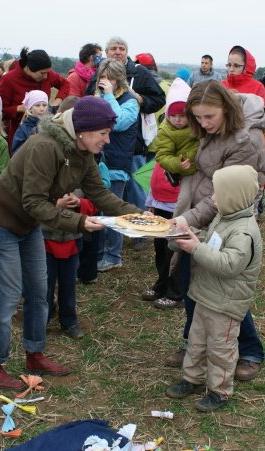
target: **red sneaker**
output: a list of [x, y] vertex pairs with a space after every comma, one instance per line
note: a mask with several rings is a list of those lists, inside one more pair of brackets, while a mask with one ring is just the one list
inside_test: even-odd
[[26, 367], [29, 372], [36, 374], [46, 374], [54, 376], [63, 376], [68, 374], [72, 371], [70, 369], [64, 366], [54, 362], [47, 357], [41, 353], [35, 352], [37, 353], [30, 353], [26, 352]]
[[0, 388], [3, 389], [7, 389], [20, 390], [26, 387], [25, 386], [25, 385], [20, 381], [11, 376], [3, 369], [2, 365], [0, 365]]

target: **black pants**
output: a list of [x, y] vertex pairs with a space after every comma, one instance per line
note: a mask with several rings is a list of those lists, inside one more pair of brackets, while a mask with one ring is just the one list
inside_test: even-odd
[[[153, 286], [153, 288], [160, 297], [166, 297], [172, 299], [177, 299], [181, 298], [181, 294], [178, 288], [178, 281], [179, 271], [175, 270], [169, 275], [170, 268], [170, 264], [173, 253], [168, 247], [168, 240], [163, 238], [155, 238], [154, 241], [155, 257], [155, 261], [156, 267], [158, 274], [158, 278]], [[160, 209], [155, 209], [154, 214], [161, 216], [167, 219], [172, 219], [173, 213]]]
[[82, 244], [82, 248], [79, 255], [79, 262], [80, 262], [78, 270], [78, 278], [82, 281], [80, 282], [86, 283], [97, 278], [97, 262], [99, 242], [99, 232], [93, 232], [88, 234], [84, 234]]

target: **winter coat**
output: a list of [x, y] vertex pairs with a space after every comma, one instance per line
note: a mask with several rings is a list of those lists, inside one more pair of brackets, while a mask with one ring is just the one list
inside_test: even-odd
[[175, 186], [172, 186], [165, 175], [164, 169], [157, 163], [156, 163], [153, 170], [151, 177], [150, 186], [152, 195], [155, 200], [161, 202], [172, 203], [176, 202], [180, 191], [179, 185]]
[[262, 99], [257, 96], [249, 94], [245, 95], [239, 95], [242, 104], [246, 122], [244, 128], [226, 137], [219, 134], [211, 135], [209, 134], [201, 140], [198, 152], [195, 159], [197, 171], [194, 175], [182, 178], [181, 183], [181, 188], [174, 216], [183, 215], [190, 226], [200, 228], [209, 224], [215, 215], [216, 211], [212, 199], [213, 190], [212, 179], [213, 175], [216, 170], [226, 166], [237, 165], [251, 165], [259, 174], [259, 180], [260, 184], [264, 184], [265, 176], [265, 142], [262, 129], [265, 129], [265, 119]]
[[118, 215], [142, 211], [135, 207], [121, 200], [103, 186], [93, 154], [86, 151], [82, 151], [76, 147], [76, 140], [71, 137], [73, 133], [73, 125], [65, 122], [65, 118], [71, 121], [72, 110], [68, 110], [57, 118], [43, 118], [39, 125], [39, 133], [31, 136], [21, 147], [19, 151], [14, 155], [5, 171], [0, 177], [0, 226], [5, 228], [18, 235], [22, 235], [34, 229], [35, 226], [41, 223], [52, 228], [65, 230], [67, 232], [85, 232], [84, 223], [86, 216], [67, 209], [56, 208], [56, 201], [66, 193], [72, 192], [78, 188], [82, 189], [85, 197], [91, 200], [95, 205], [97, 209], [102, 211], [107, 215]]
[[[189, 175], [194, 174], [196, 167], [194, 162], [198, 147], [198, 140], [193, 136], [190, 128], [188, 127], [182, 129], [178, 129], [171, 124], [166, 117], [159, 127], [157, 135], [150, 146], [149, 150], [156, 152], [156, 161], [165, 169], [173, 173], [176, 173], [182, 175]], [[190, 169], [182, 169], [180, 165], [181, 161], [185, 159], [190, 159], [192, 163]]]
[[59, 90], [56, 95], [56, 98], [63, 99], [68, 96], [69, 90], [69, 83], [65, 78], [52, 70], [48, 70], [47, 78], [39, 82], [36, 81], [31, 77], [25, 74], [18, 61], [14, 68], [1, 78], [0, 83], [0, 96], [2, 97], [3, 105], [3, 117], [5, 121], [8, 121], [8, 138], [10, 149], [13, 138], [13, 136], [22, 118], [23, 113], [17, 113], [17, 106], [21, 104], [25, 96], [25, 93], [34, 90], [43, 90], [50, 98], [51, 88], [53, 87]]
[[85, 92], [88, 84], [87, 81], [81, 78], [73, 68], [69, 73], [67, 77], [67, 81], [69, 82], [69, 95], [72, 96], [76, 96], [81, 97], [85, 95]]
[[197, 83], [206, 81], [211, 80], [215, 80], [219, 81], [222, 80], [222, 75], [212, 69], [207, 73], [206, 74], [201, 71], [201, 69], [197, 70], [199, 71], [193, 71], [190, 77], [187, 82], [190, 87], [194, 86]]
[[15, 132], [12, 144], [12, 153], [15, 153], [23, 143], [27, 140], [29, 136], [37, 132], [37, 126], [39, 121], [39, 117], [28, 115], [19, 126]]
[[[128, 57], [126, 68], [127, 80], [130, 85], [133, 78], [132, 88], [136, 93], [142, 96], [143, 102], [140, 106], [140, 113], [150, 114], [159, 111], [165, 104], [165, 93], [156, 81], [149, 70], [140, 64], [136, 64]], [[135, 150], [135, 154], [143, 154], [146, 150], [146, 146], [142, 136], [141, 114], [138, 117], [138, 131], [136, 145]]]
[[121, 94], [116, 97], [111, 93], [104, 94], [103, 97], [110, 105], [117, 116], [116, 123], [110, 134], [110, 143], [104, 146], [104, 161], [109, 169], [123, 170], [130, 173], [137, 135], [137, 121], [139, 110], [139, 106], [134, 96], [129, 92], [123, 92], [122, 90]]
[[[262, 259], [262, 241], [259, 229], [253, 214], [254, 208], [248, 204], [254, 200], [258, 187], [256, 175], [252, 176], [254, 172], [250, 166], [244, 166], [242, 174], [238, 173], [237, 167], [233, 166], [227, 171], [217, 171], [214, 178], [218, 184], [215, 183], [215, 193], [218, 187], [218, 208], [219, 212], [209, 227], [205, 242], [198, 245], [192, 252], [192, 264], [191, 281], [188, 295], [195, 301], [216, 312], [222, 313], [237, 320], [242, 321], [253, 299]], [[241, 181], [241, 189], [233, 191], [235, 177], [245, 177]], [[213, 233], [218, 234], [219, 244], [213, 244]]]
[[237, 75], [233, 74], [229, 74], [225, 80], [222, 80], [222, 84], [227, 88], [237, 91], [241, 93], [252, 93], [262, 97], [265, 102], [265, 88], [263, 84], [259, 81], [253, 78], [256, 70], [256, 64], [255, 59], [249, 51], [245, 49], [243, 49], [245, 52], [245, 59], [246, 63], [244, 69], [242, 73]]

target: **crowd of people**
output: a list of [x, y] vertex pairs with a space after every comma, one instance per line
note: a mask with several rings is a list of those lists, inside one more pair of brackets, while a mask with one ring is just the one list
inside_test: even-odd
[[[153, 55], [141, 52], [132, 59], [128, 56], [128, 45], [124, 39], [115, 36], [106, 43], [104, 58], [100, 44], [88, 43], [81, 48], [78, 61], [65, 77], [51, 70], [51, 59], [46, 51], [22, 49], [19, 57], [0, 78], [0, 298], [0, 388], [19, 390], [23, 384], [5, 371], [4, 365], [10, 353], [11, 337], [11, 321], [20, 301], [23, 305], [23, 343], [28, 371], [62, 377], [72, 370], [48, 358], [44, 353], [47, 325], [57, 310], [61, 331], [76, 340], [84, 336], [77, 314], [76, 301], [76, 279], [85, 284], [98, 283], [98, 273], [122, 267], [122, 235], [104, 226], [95, 216], [147, 212], [164, 217], [184, 231], [188, 238], [154, 238], [154, 249], [158, 279], [141, 296], [160, 309], [185, 307], [186, 321], [183, 333], [184, 346], [167, 359], [166, 365], [183, 366], [183, 380], [167, 388], [167, 396], [181, 398], [194, 393], [208, 392], [196, 404], [197, 409], [204, 412], [215, 410], [227, 403], [233, 392], [233, 379], [250, 380], [256, 376], [264, 359], [263, 347], [249, 309], [254, 296], [262, 259], [262, 241], [256, 219], [261, 207], [265, 180], [265, 89], [262, 83], [254, 79], [256, 63], [249, 51], [236, 44], [228, 54], [227, 75], [224, 79], [213, 67], [213, 57], [207, 54], [202, 56], [200, 70], [192, 72], [184, 67], [178, 70], [172, 83], [161, 79]], [[152, 169], [149, 194], [135, 180], [132, 174], [152, 160]], [[152, 139], [147, 139], [146, 120], [152, 120]], [[134, 246], [141, 251], [145, 243], [143, 239], [135, 239]]]

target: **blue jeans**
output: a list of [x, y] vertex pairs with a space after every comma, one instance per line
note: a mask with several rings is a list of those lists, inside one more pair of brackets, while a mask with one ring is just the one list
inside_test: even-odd
[[[240, 330], [240, 334], [238, 338], [239, 352], [239, 357], [242, 359], [247, 360], [258, 363], [262, 362], [264, 359], [264, 353], [262, 344], [260, 339], [257, 333], [250, 310], [246, 314], [246, 315], [241, 323]], [[192, 321], [193, 317], [193, 314], [196, 303], [186, 294], [184, 297], [185, 303], [186, 317], [186, 321], [183, 334], [184, 339], [187, 339]], [[189, 285], [190, 273], [190, 255], [183, 253], [181, 263], [181, 269], [182, 275], [181, 279], [183, 284], [183, 288], [187, 294]]]
[[58, 296], [59, 318], [60, 323], [63, 328], [68, 328], [73, 325], [77, 324], [76, 303], [76, 280], [77, 270], [79, 262], [79, 258], [77, 254], [65, 259], [60, 259], [55, 257], [51, 254], [47, 253], [46, 258], [47, 258], [48, 288], [47, 299], [49, 306], [49, 319], [50, 319], [54, 310], [54, 295], [56, 283], [58, 279]]
[[[107, 228], [100, 232], [99, 245], [99, 260], [101, 260], [115, 264], [121, 263], [122, 259], [121, 255], [122, 251], [123, 243], [123, 237], [120, 233], [116, 232], [109, 228]], [[124, 195], [125, 186], [127, 182], [119, 180], [117, 181], [112, 181], [110, 190], [117, 196], [122, 199]]]
[[[130, 176], [130, 180], [127, 183], [125, 193], [125, 199], [126, 201], [136, 205], [137, 207], [143, 209], [141, 210], [145, 210], [145, 208], [146, 194], [140, 185], [131, 177]], [[131, 173], [135, 172], [138, 169], [146, 163], [146, 159], [145, 156], [141, 155], [134, 155], [133, 157], [131, 169]]]
[[4, 363], [7, 359], [9, 354], [11, 334], [11, 319], [15, 312], [23, 290], [23, 294], [25, 301], [23, 305], [23, 311], [24, 315], [23, 324], [23, 344], [25, 349], [29, 352], [42, 352], [45, 346], [47, 318], [48, 314], [47, 291], [47, 278], [46, 257], [43, 238], [39, 227], [35, 228], [32, 232], [22, 236], [18, 236], [10, 232], [6, 229], [0, 227], [0, 338], [0, 364]]

